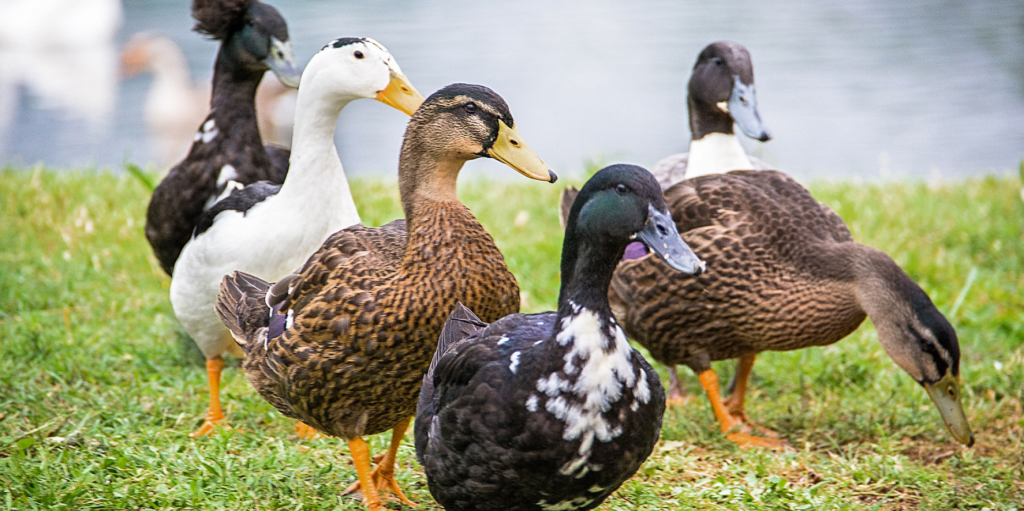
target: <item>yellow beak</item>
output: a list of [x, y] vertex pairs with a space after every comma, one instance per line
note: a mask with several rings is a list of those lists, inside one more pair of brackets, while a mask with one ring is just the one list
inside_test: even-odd
[[381, 102], [399, 110], [411, 116], [424, 101], [423, 97], [408, 80], [404, 75], [392, 72], [388, 86], [377, 94], [375, 99]]
[[487, 150], [489, 156], [506, 164], [529, 178], [553, 183], [557, 180], [557, 176], [525, 143], [516, 130], [499, 120], [499, 130], [497, 138], [492, 147]]
[[925, 384], [925, 388], [939, 411], [947, 428], [957, 441], [969, 447], [974, 444], [974, 436], [962, 405], [959, 384], [950, 371], [938, 382], [931, 384]]

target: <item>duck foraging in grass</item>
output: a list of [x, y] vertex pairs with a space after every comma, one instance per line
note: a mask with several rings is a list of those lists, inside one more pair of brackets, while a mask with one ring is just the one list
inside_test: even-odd
[[[210, 403], [205, 422], [193, 436], [209, 434], [224, 417], [219, 400], [219, 377], [223, 366], [222, 353], [228, 352], [241, 356], [241, 351], [215, 313], [215, 302], [222, 278], [234, 271], [244, 271], [265, 279], [278, 280], [288, 275], [318, 249], [331, 234], [360, 221], [334, 142], [334, 131], [339, 114], [349, 102], [362, 98], [374, 98], [411, 115], [424, 99], [408, 81], [388, 51], [372, 39], [342, 38], [331, 42], [312, 58], [302, 76], [302, 86], [297, 97], [295, 129], [289, 174], [281, 186], [262, 181], [248, 186], [221, 200], [203, 215], [176, 263], [170, 289], [170, 298], [177, 318], [206, 356], [210, 391]], [[313, 433], [300, 424], [296, 432], [307, 437]]]
[[[608, 298], [628, 335], [649, 350], [654, 359], [667, 365], [685, 364], [697, 373], [724, 434], [739, 445], [783, 449], [789, 445], [781, 440], [750, 435], [751, 427], [773, 437], [777, 434], [752, 422], [744, 412], [744, 395], [756, 355], [763, 351], [783, 351], [833, 344], [856, 330], [866, 317], [870, 317], [886, 354], [926, 389], [955, 440], [970, 447], [975, 440], [961, 403], [959, 380], [960, 349], [956, 332], [922, 289], [884, 252], [856, 243], [842, 219], [828, 207], [816, 201], [805, 188], [779, 171], [737, 171], [685, 180], [663, 192], [680, 233], [706, 263], [710, 272], [696, 279], [681, 278], [656, 258], [642, 253], [617, 265]], [[733, 392], [725, 401], [720, 397], [718, 379], [709, 362], [739, 357]], [[570, 193], [563, 195], [563, 210], [573, 199]]]
[[194, 30], [221, 42], [214, 68], [210, 111], [194, 136], [192, 146], [186, 158], [173, 167], [153, 192], [147, 211], [145, 234], [163, 270], [169, 275], [173, 274], [175, 263], [202, 215], [237, 184], [247, 185], [264, 179], [280, 185], [287, 172], [288, 150], [279, 146], [264, 146], [258, 128], [254, 102], [258, 86], [267, 70], [272, 70], [284, 85], [297, 88], [301, 70], [295, 66], [286, 21], [273, 6], [254, 0], [194, 0], [191, 11], [196, 21]]
[[[272, 285], [240, 272], [223, 279], [216, 312], [246, 353], [242, 366], [255, 389], [285, 415], [299, 419], [323, 433], [347, 439], [359, 479], [351, 489], [360, 488], [369, 509], [381, 509], [379, 490], [389, 489], [409, 505], [394, 479], [396, 451], [415, 411], [418, 392], [446, 317], [458, 302], [467, 303], [491, 322], [519, 310], [519, 288], [491, 237], [456, 196], [456, 180], [464, 162], [480, 157], [493, 157], [531, 178], [554, 183], [556, 176], [524, 143], [503, 99], [487, 87], [455, 83], [429, 96], [410, 120], [402, 147], [399, 165], [399, 186], [405, 218], [374, 229], [357, 225], [333, 234], [297, 273]], [[390, 448], [371, 474], [369, 448], [362, 436], [393, 430]]]
[[431, 493], [447, 510], [583, 510], [597, 507], [642, 465], [659, 438], [665, 395], [657, 375], [640, 353], [630, 347], [608, 304], [608, 285], [628, 243], [639, 239], [683, 278], [702, 273], [704, 266], [678, 235], [656, 180], [647, 170], [631, 165], [612, 165], [595, 174], [583, 188], [568, 217], [561, 263], [561, 286], [557, 312], [510, 315], [488, 325], [461, 304], [446, 321], [431, 367], [424, 379], [415, 422], [416, 452], [426, 472]]

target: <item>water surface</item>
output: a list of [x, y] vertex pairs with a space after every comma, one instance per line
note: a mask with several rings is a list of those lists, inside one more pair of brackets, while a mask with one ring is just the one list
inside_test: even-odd
[[[523, 137], [557, 172], [576, 173], [586, 160], [652, 164], [662, 157], [686, 149], [689, 137], [685, 108], [685, 86], [697, 53], [709, 42], [726, 38], [743, 43], [752, 51], [761, 116], [776, 138], [768, 143], [744, 142], [753, 153], [800, 178], [957, 177], [1014, 169], [1024, 154], [1024, 2], [1009, 0], [895, 2], [859, 0], [832, 5], [811, 0], [708, 2], [665, 0], [627, 0], [482, 2], [475, 0], [332, 2], [301, 0], [268, 0], [287, 17], [297, 57], [303, 63], [329, 40], [342, 36], [371, 36], [388, 47], [417, 88], [425, 94], [458, 80], [488, 85], [507, 99]], [[126, 158], [141, 163], [155, 158], [140, 115], [149, 78], [138, 78], [91, 92], [86, 82], [67, 84], [86, 100], [53, 101], [0, 65], [0, 164], [29, 164], [39, 161], [58, 167], [90, 165], [119, 168]], [[342, 112], [336, 139], [347, 173], [394, 176], [405, 116], [374, 101], [358, 101]], [[194, 76], [208, 81], [217, 45], [192, 32], [185, 1], [128, 0], [124, 4], [124, 24], [114, 44], [119, 45], [137, 30], [158, 30], [183, 46]], [[515, 178], [513, 171], [492, 162], [472, 162], [473, 172]], [[96, 102], [106, 94], [113, 98], [113, 107], [97, 113]]]

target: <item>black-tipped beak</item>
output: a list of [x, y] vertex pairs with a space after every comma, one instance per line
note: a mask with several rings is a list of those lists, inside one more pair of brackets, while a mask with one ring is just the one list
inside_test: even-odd
[[754, 84], [747, 85], [742, 83], [738, 75], [734, 78], [733, 92], [728, 104], [730, 115], [746, 135], [762, 142], [770, 141], [771, 135], [761, 121], [757, 108]]
[[675, 270], [695, 276], [702, 274], [705, 270], [705, 264], [681, 238], [674, 222], [668, 213], [657, 210], [653, 205], [649, 205], [649, 216], [644, 229], [636, 235], [636, 239], [643, 243]]

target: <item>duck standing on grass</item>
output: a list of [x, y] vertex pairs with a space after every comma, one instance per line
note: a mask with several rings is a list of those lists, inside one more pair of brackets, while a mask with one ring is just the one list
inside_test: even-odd
[[639, 239], [683, 278], [703, 272], [703, 264], [678, 235], [656, 179], [645, 169], [630, 165], [613, 165], [596, 173], [583, 188], [568, 217], [561, 262], [561, 286], [557, 312], [509, 315], [489, 325], [460, 304], [445, 324], [430, 370], [423, 380], [415, 426], [417, 456], [426, 473], [431, 494], [448, 510], [496, 510], [591, 509], [598, 506], [642, 465], [659, 439], [665, 395], [656, 372], [638, 352], [630, 347], [608, 304], [608, 285], [628, 243]]
[[[763, 351], [783, 351], [833, 344], [856, 330], [866, 317], [870, 317], [886, 354], [926, 389], [955, 440], [970, 447], [975, 440], [962, 406], [959, 383], [960, 348], [955, 330], [916, 283], [884, 252], [856, 243], [842, 219], [831, 209], [815, 200], [805, 188], [780, 171], [736, 171], [684, 180], [663, 192], [680, 233], [708, 265], [709, 272], [697, 279], [681, 278], [656, 258], [642, 254], [618, 264], [608, 297], [627, 334], [649, 350], [654, 359], [670, 367], [683, 363], [697, 373], [724, 434], [738, 445], [785, 449], [786, 441], [750, 435], [752, 427], [773, 438], [778, 434], [753, 423], [744, 412], [744, 395], [756, 355]], [[709, 362], [739, 357], [734, 391], [725, 401], [720, 397], [718, 379]], [[573, 200], [571, 193], [563, 194], [563, 211]]]
[[728, 41], [719, 41], [707, 45], [698, 56], [689, 80], [687, 100], [691, 138], [689, 152], [672, 155], [657, 162], [651, 170], [664, 189], [686, 178], [735, 170], [770, 170], [770, 166], [745, 152], [734, 132], [733, 124], [737, 124], [746, 135], [763, 143], [772, 138], [761, 120], [757, 105], [752, 62], [749, 51], [741, 44]]
[[145, 234], [163, 270], [172, 276], [175, 263], [204, 212], [236, 184], [247, 185], [264, 179], [280, 185], [287, 173], [288, 150], [279, 146], [264, 146], [258, 128], [254, 102], [257, 89], [266, 71], [271, 69], [284, 85], [298, 87], [300, 70], [295, 66], [286, 22], [274, 7], [255, 0], [193, 0], [192, 14], [196, 21], [195, 31], [222, 42], [215, 61], [210, 111], [194, 137], [192, 146], [186, 158], [172, 168], [154, 191], [148, 207]]
[[[281, 186], [262, 181], [248, 186], [219, 201], [203, 215], [176, 263], [170, 289], [170, 297], [177, 318], [206, 356], [210, 391], [210, 404], [204, 424], [193, 436], [208, 434], [224, 418], [219, 399], [219, 380], [223, 364], [222, 353], [228, 352], [241, 356], [242, 352], [214, 311], [221, 278], [238, 269], [272, 281], [287, 276], [317, 250], [330, 234], [360, 221], [334, 142], [334, 131], [340, 111], [350, 102], [360, 98], [374, 98], [411, 115], [424, 99], [407, 80], [389, 52], [375, 40], [360, 38], [340, 38], [328, 44], [310, 60], [302, 76], [296, 107], [295, 129], [289, 174]], [[315, 433], [300, 423], [296, 431], [307, 438]]]
[[[334, 233], [297, 273], [273, 285], [239, 271], [223, 280], [216, 311], [245, 352], [243, 366], [254, 388], [283, 414], [299, 419], [322, 432], [347, 439], [359, 479], [348, 491], [361, 488], [365, 504], [372, 510], [381, 509], [379, 490], [391, 489], [404, 503], [412, 505], [394, 480], [396, 451], [415, 411], [420, 384], [433, 355], [444, 321], [458, 302], [466, 303], [490, 322], [519, 310], [519, 288], [491, 237], [456, 196], [456, 181], [464, 162], [480, 157], [493, 157], [532, 179], [554, 182], [557, 176], [523, 143], [505, 101], [487, 87], [455, 83], [429, 96], [410, 120], [402, 146], [399, 165], [399, 186], [405, 218], [375, 229], [356, 226]], [[371, 474], [369, 446], [361, 437], [393, 429], [390, 448]]]

